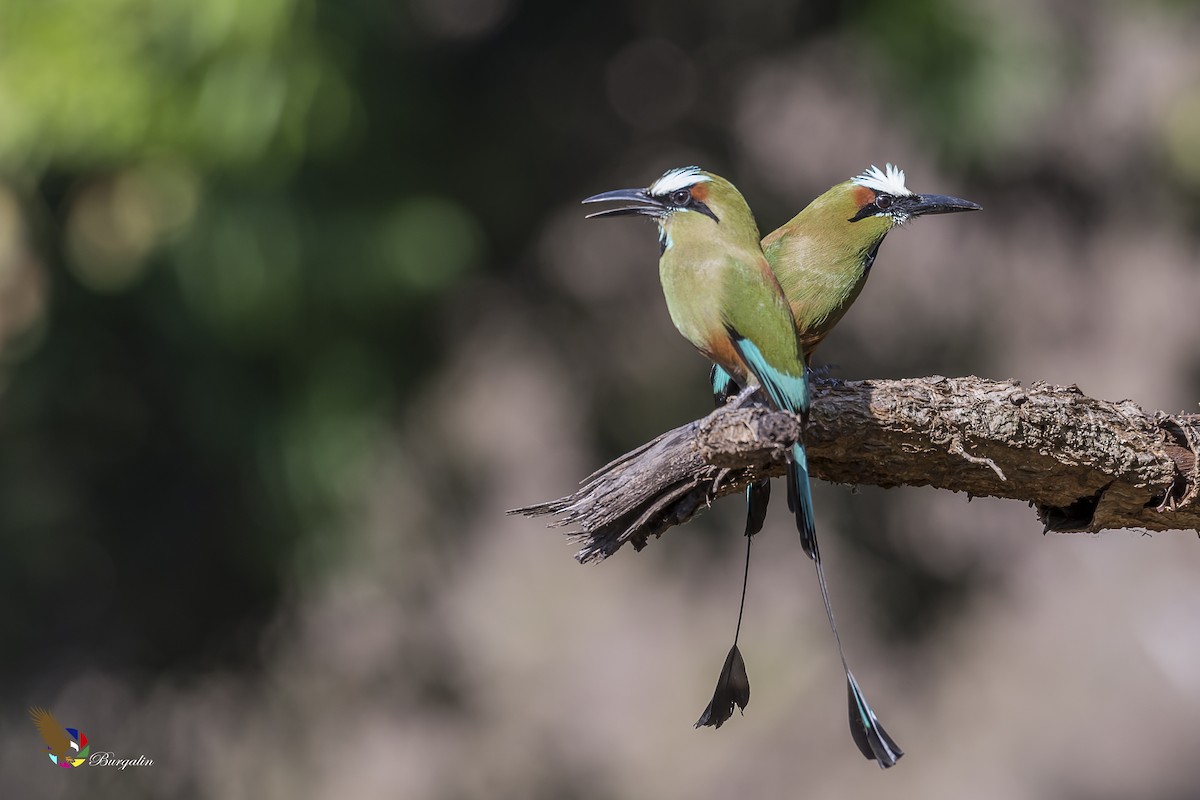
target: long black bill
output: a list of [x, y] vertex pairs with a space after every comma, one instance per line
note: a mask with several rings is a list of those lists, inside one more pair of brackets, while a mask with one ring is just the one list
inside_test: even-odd
[[907, 201], [908, 211], [911, 216], [918, 216], [983, 210], [981, 206], [971, 201], [945, 195], [929, 194], [921, 194], [902, 199]]
[[583, 204], [618, 201], [624, 204], [615, 207], [591, 213], [586, 218], [594, 218], [606, 216], [631, 215], [639, 215], [656, 216], [663, 212], [663, 208], [660, 202], [653, 198], [643, 189], [619, 189], [591, 196], [582, 201]]

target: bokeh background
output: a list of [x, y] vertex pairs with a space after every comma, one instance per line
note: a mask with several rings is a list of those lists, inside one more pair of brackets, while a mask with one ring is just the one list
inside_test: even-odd
[[[1200, 394], [1200, 61], [1196, 2], [917, 0], [567, 3], [548, 0], [207, 0], [5, 0], [0, 10], [0, 797], [17, 798], [729, 798], [1200, 798], [1200, 544], [1193, 534], [1045, 536], [1029, 507], [929, 490], [815, 489], [825, 551], [850, 663], [907, 758], [886, 774], [861, 758], [847, 734], [844, 689], [812, 573], [781, 506], [758, 541], [742, 644], [755, 693], [748, 711], [718, 731], [693, 731], [732, 636], [741, 568], [740, 506], [732, 499], [645, 549], [582, 568], [561, 533], [503, 511], [561, 495], [607, 459], [709, 410], [705, 365], [672, 329], [657, 285], [655, 231], [643, 221], [584, 222], [581, 197], [650, 181], [666, 168], [695, 162], [733, 178], [769, 231], [834, 182], [889, 160], [907, 169], [910, 187], [975, 199], [985, 213], [922, 220], [888, 238], [864, 295], [817, 356], [843, 378], [968, 374], [1055, 382], [1151, 409], [1195, 411]], [[138, 770], [49, 768], [25, 708], [44, 704], [103, 750], [156, 762]]]

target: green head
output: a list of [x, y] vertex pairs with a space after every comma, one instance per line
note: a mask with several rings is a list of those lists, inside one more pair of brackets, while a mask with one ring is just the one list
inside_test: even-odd
[[868, 220], [877, 220], [876, 226], [885, 225], [888, 230], [918, 216], [976, 210], [981, 210], [980, 206], [970, 201], [944, 195], [930, 194], [917, 194], [906, 188], [904, 171], [889, 163], [884, 171], [874, 166], [842, 185], [847, 188], [857, 209], [853, 216], [846, 218], [849, 225]]
[[889, 163], [884, 171], [873, 166], [861, 174], [828, 190], [787, 223], [767, 236], [761, 245], [790, 303], [805, 352], [810, 354], [856, 299], [864, 285], [883, 239], [893, 228], [919, 216], [978, 210], [978, 204], [950, 196], [914, 193], [906, 186], [904, 172]]
[[642, 189], [623, 189], [603, 193], [584, 199], [584, 203], [619, 201], [622, 205], [589, 214], [588, 218], [624, 215], [644, 215], [655, 219], [660, 229], [660, 243], [664, 252], [675, 242], [700, 239], [719, 240], [744, 245], [759, 242], [758, 229], [748, 204], [733, 184], [717, 175], [693, 166], [669, 170], [649, 187]]
[[980, 210], [980, 206], [970, 201], [939, 194], [917, 194], [906, 187], [904, 171], [889, 163], [884, 170], [872, 166], [861, 174], [831, 188], [815, 200], [793, 220], [767, 237], [763, 248], [787, 233], [792, 226], [803, 221], [806, 226], [833, 240], [839, 240], [846, 249], [866, 252], [871, 250], [894, 228], [920, 216]]

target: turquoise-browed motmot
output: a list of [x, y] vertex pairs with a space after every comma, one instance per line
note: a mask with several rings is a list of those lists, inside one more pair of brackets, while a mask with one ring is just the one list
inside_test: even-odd
[[[883, 240], [891, 230], [919, 216], [981, 210], [974, 202], [944, 195], [913, 193], [906, 185], [904, 172], [890, 163], [882, 170], [873, 165], [862, 173], [827, 190], [793, 218], [761, 240], [762, 248], [789, 302], [806, 364], [811, 363], [813, 352], [858, 297], [870, 273]], [[763, 527], [769, 495], [769, 482], [761, 480], [746, 487], [747, 510], [746, 535], [751, 536]], [[710, 375], [715, 402], [719, 407], [739, 389], [717, 364]]]
[[[853, 178], [833, 186], [810, 203], [804, 210], [762, 240], [763, 251], [788, 298], [806, 364], [811, 363], [814, 351], [858, 297], [870, 273], [883, 240], [890, 231], [918, 216], [980, 210], [980, 206], [970, 201], [944, 195], [915, 193], [907, 187], [904, 172], [890, 163], [882, 170], [874, 165]], [[769, 479], [748, 484], [745, 492], [747, 507], [745, 536], [752, 536], [763, 527], [770, 495]], [[721, 367], [715, 364], [710, 375], [715, 402], [719, 407], [738, 391], [738, 386]], [[725, 718], [717, 718], [715, 724], [719, 725]]]
[[805, 358], [810, 362], [813, 351], [840, 320], [862, 291], [884, 239], [891, 230], [919, 216], [980, 210], [979, 204], [946, 195], [913, 193], [906, 185], [904, 171], [889, 163], [883, 171], [874, 165], [855, 177], [830, 188], [789, 221], [762, 239], [762, 249], [779, 281], [793, 313]]
[[[589, 197], [584, 203], [615, 201], [621, 204], [589, 216], [638, 214], [652, 217], [658, 224], [661, 249], [660, 277], [671, 318], [680, 332], [706, 357], [742, 385], [759, 384], [771, 405], [807, 418], [810, 403], [806, 365], [791, 307], [761, 248], [756, 221], [740, 192], [725, 179], [694, 167], [670, 170], [647, 189], [622, 189]], [[827, 613], [836, 638], [837, 632], [818, 550], [804, 443], [800, 440], [793, 446], [788, 466], [789, 504], [795, 512], [804, 549], [814, 560]], [[904, 754], [881, 727], [842, 657], [850, 700], [851, 731], [861, 751], [887, 768]], [[729, 716], [735, 702], [744, 709], [749, 700], [749, 686], [735, 638], [712, 701], [697, 725], [718, 724]]]

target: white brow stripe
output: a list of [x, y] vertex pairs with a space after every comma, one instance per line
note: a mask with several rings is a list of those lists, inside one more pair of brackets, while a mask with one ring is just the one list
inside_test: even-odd
[[703, 174], [699, 167], [690, 166], [669, 170], [653, 184], [648, 189], [649, 194], [656, 196], [666, 195], [679, 189], [687, 188], [695, 184], [712, 180], [710, 176]]
[[892, 164], [887, 162], [885, 171], [873, 165], [861, 174], [852, 178], [852, 182], [874, 190], [896, 196], [909, 196], [914, 193], [905, 186], [905, 172]]

